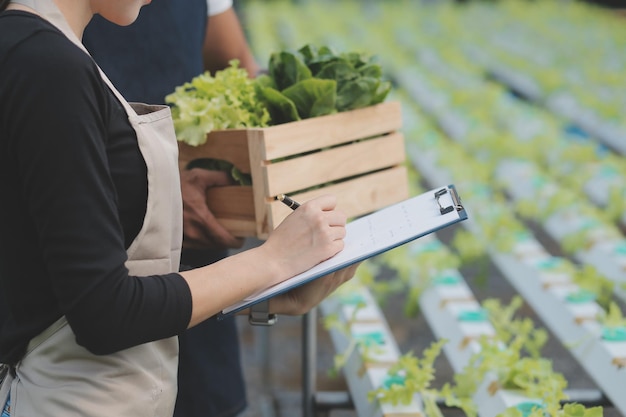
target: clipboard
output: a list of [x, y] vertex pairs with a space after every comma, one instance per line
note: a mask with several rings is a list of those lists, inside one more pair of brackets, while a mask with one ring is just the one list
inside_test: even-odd
[[310, 281], [392, 249], [467, 219], [467, 213], [454, 185], [439, 187], [355, 219], [346, 225], [346, 236], [344, 240], [344, 249], [331, 258], [318, 264], [310, 269], [280, 283], [247, 297], [243, 300], [228, 307], [216, 316], [219, 320], [304, 284]]

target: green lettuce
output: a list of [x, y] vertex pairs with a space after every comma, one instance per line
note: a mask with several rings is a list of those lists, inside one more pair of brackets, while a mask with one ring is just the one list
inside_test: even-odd
[[213, 77], [208, 71], [195, 77], [191, 81], [179, 86], [165, 98], [166, 103], [171, 105], [177, 139], [193, 146], [205, 143], [207, 134], [214, 130], [268, 126], [270, 119], [269, 112], [265, 106], [258, 98], [256, 92], [255, 81], [249, 78], [246, 70], [239, 68], [238, 60], [233, 60], [227, 68], [221, 71], [217, 71]]
[[383, 80], [383, 71], [379, 64], [375, 63], [373, 57], [363, 53], [352, 52], [338, 54], [328, 47], [324, 46], [318, 49], [312, 45], [306, 45], [295, 52], [281, 51], [270, 56], [268, 74], [258, 79], [259, 98], [264, 102], [271, 116], [271, 124], [278, 124], [361, 108], [380, 103], [386, 98], [391, 88], [391, 83]]

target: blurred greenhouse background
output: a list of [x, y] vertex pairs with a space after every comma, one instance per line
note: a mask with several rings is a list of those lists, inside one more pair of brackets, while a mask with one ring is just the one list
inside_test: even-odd
[[[247, 1], [235, 2], [258, 62], [266, 66], [272, 53], [284, 50], [294, 51], [306, 45], [327, 46], [338, 52], [361, 52], [376, 56], [393, 88], [388, 100], [400, 101], [412, 195], [443, 184], [454, 183], [462, 197], [471, 220], [445, 233], [416, 241], [365, 262], [353, 282], [317, 309], [316, 378], [313, 392], [349, 392], [352, 404], [329, 411], [330, 416], [457, 416], [535, 415], [626, 416], [626, 141], [626, 18], [615, 1], [609, 7], [574, 1], [467, 1], [463, 2], [394, 0], [376, 1]], [[281, 317], [279, 324], [267, 330], [241, 325], [250, 404], [245, 416], [316, 416], [302, 406], [302, 320]], [[582, 404], [577, 408], [563, 405], [572, 401]]]

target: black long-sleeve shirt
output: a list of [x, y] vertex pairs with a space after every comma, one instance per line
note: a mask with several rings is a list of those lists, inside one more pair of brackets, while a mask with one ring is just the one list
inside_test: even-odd
[[142, 226], [147, 200], [147, 179], [146, 166], [138, 146], [136, 136], [120, 103], [102, 80], [92, 59], [48, 22], [32, 14], [18, 11], [6, 11], [0, 15], [0, 277], [2, 299], [9, 311], [0, 335], [0, 362], [13, 364], [20, 359], [30, 339], [65, 314], [79, 344], [98, 354], [106, 354], [142, 343], [178, 334], [188, 326], [191, 313], [191, 293], [184, 279], [176, 273], [147, 277], [128, 276], [126, 250]]

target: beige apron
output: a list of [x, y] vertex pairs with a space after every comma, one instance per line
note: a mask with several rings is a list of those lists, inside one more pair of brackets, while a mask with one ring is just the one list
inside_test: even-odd
[[[11, 385], [11, 417], [53, 416], [58, 417], [78, 416], [101, 417], [170, 417], [173, 413], [177, 389], [178, 339], [174, 337], [141, 345], [109, 355], [97, 356], [75, 343], [75, 335], [63, 317], [30, 342], [26, 355], [16, 367], [17, 375]], [[104, 79], [125, 107], [131, 124], [136, 131], [140, 149], [147, 166], [148, 178], [148, 197], [146, 213], [142, 229], [128, 250], [127, 266], [131, 275], [163, 274], [178, 270], [182, 240], [182, 205], [177, 160], [177, 145], [169, 108], [165, 106], [129, 105], [102, 73]], [[40, 15], [56, 26], [71, 40], [83, 49], [82, 43], [77, 38], [52, 0], [13, 0], [37, 11]]]

